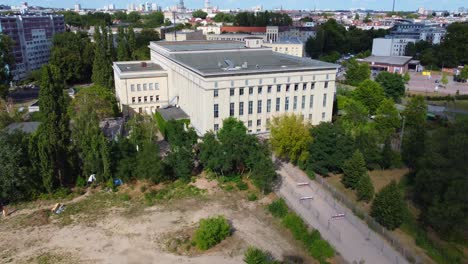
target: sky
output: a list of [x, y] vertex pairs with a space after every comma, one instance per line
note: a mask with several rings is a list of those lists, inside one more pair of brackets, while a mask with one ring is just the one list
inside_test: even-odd
[[[363, 8], [378, 10], [391, 10], [393, 0], [258, 0], [254, 1], [250, 0], [211, 0], [212, 6], [217, 6], [221, 9], [250, 8], [261, 4], [266, 9], [280, 8], [287, 9], [314, 9], [314, 5], [318, 10], [327, 10]], [[48, 7], [73, 8], [75, 3], [81, 4], [82, 8], [101, 8], [108, 4], [115, 4], [117, 8], [125, 8], [131, 3], [155, 2], [164, 8], [170, 6], [176, 5], [179, 0], [30, 0], [26, 1], [31, 5], [36, 5]], [[460, 7], [464, 7], [468, 8], [468, 2], [465, 0], [396, 0], [396, 5], [395, 10], [404, 11], [417, 10], [420, 6], [430, 10], [456, 10]], [[185, 5], [189, 8], [202, 8], [205, 0], [185, 0]], [[18, 5], [23, 1], [13, 0], [1, 0], [2, 4], [14, 5]]]

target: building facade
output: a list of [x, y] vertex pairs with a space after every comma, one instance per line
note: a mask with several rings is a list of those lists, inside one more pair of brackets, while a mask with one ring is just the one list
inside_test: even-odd
[[[200, 41], [170, 42], [150, 42], [151, 62], [147, 62], [146, 69], [150, 63], [155, 67], [152, 72], [140, 67], [128, 68], [127, 62], [114, 62], [116, 86], [116, 94], [121, 110], [138, 109], [133, 112], [152, 113], [151, 106], [156, 112], [158, 106], [164, 108], [171, 106], [182, 109], [190, 118], [191, 124], [200, 135], [212, 130], [216, 131], [221, 128], [223, 119], [234, 117], [244, 122], [250, 133], [268, 133], [267, 123], [274, 116], [289, 113], [298, 114], [313, 124], [331, 121], [335, 90], [335, 79], [338, 65], [275, 53], [270, 48], [256, 47], [248, 47], [243, 43], [227, 41]], [[154, 90], [133, 88], [138, 83], [152, 83], [153, 80], [167, 84], [164, 88], [160, 86], [158, 103], [153, 104], [149, 101], [144, 101], [146, 96], [156, 95]]]
[[408, 43], [415, 43], [416, 41], [415, 39], [401, 38], [391, 39], [393, 38], [375, 38], [373, 41], [372, 51], [372, 55], [379, 56], [404, 56], [406, 52], [406, 47]]
[[47, 64], [50, 57], [50, 52], [52, 44], [52, 39], [55, 34], [65, 32], [65, 26], [63, 15], [44, 15], [27, 14], [23, 15], [10, 15], [8, 16], [0, 15], [0, 32], [9, 36], [14, 42], [13, 53], [15, 60], [15, 64], [11, 69], [14, 80], [20, 80], [26, 77], [31, 71], [39, 69], [42, 65]]

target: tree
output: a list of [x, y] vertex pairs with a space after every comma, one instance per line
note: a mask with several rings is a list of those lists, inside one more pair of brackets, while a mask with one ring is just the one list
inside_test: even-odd
[[269, 128], [271, 132], [271, 137], [270, 142], [276, 155], [281, 158], [289, 158], [293, 163], [306, 161], [308, 157], [308, 151], [307, 149], [312, 140], [309, 130], [309, 128], [304, 122], [302, 118], [298, 115], [282, 115], [284, 116], [273, 117]]
[[64, 87], [63, 79], [61, 79], [60, 72], [55, 66], [43, 66], [41, 81], [41, 89], [39, 95], [39, 107], [46, 118], [44, 122], [40, 124], [39, 128], [33, 136], [30, 146], [33, 158], [39, 162], [33, 165], [41, 174], [44, 187], [50, 194], [57, 186], [62, 186], [74, 180], [70, 170], [68, 162], [70, 140], [69, 119], [67, 112], [67, 99], [63, 91]]
[[364, 201], [369, 202], [373, 199], [374, 193], [374, 187], [372, 182], [368, 174], [366, 172], [360, 179], [357, 185], [357, 197], [359, 201]]
[[378, 83], [384, 88], [385, 93], [386, 97], [391, 98], [395, 101], [398, 102], [405, 92], [405, 85], [404, 80], [400, 74], [394, 73], [393, 74], [386, 71], [382, 71], [384, 72], [379, 73], [375, 80]]
[[465, 66], [461, 71], [459, 76], [460, 78], [460, 79], [464, 80], [468, 80], [468, 66]]
[[405, 48], [405, 54], [406, 56], [410, 56], [412, 57], [416, 56], [417, 52], [416, 46], [415, 43], [411, 42], [408, 42]]
[[214, 18], [214, 21], [218, 23], [223, 22], [227, 23], [231, 23], [235, 21], [234, 15], [221, 12], [220, 12], [216, 14]]
[[363, 155], [368, 168], [374, 170], [379, 163], [381, 159], [380, 147], [381, 141], [379, 137], [380, 136], [376, 130], [370, 125], [366, 125], [359, 129], [355, 136], [355, 146]]
[[384, 99], [379, 106], [376, 111], [375, 120], [375, 127], [381, 136], [382, 139], [384, 140], [395, 134], [397, 129], [400, 128], [401, 123], [399, 113], [395, 106], [395, 105], [392, 99]]
[[416, 168], [419, 158], [423, 156], [425, 152], [426, 136], [426, 126], [427, 106], [424, 98], [420, 96], [415, 97], [411, 98], [403, 114], [405, 121], [405, 129], [403, 137], [402, 148], [402, 155], [403, 159], [407, 165], [411, 168]]
[[356, 12], [354, 19], [355, 20], [359, 20], [360, 18], [359, 14], [357, 13]]
[[128, 13], [127, 18], [129, 22], [134, 23], [138, 22], [141, 18], [141, 17], [140, 13], [136, 11], [131, 11], [133, 12]]
[[112, 60], [109, 48], [111, 44], [109, 44], [108, 36], [108, 32], [106, 28], [102, 27], [96, 29], [94, 36], [95, 44], [95, 56], [93, 64], [93, 68], [92, 81], [97, 85], [111, 89], [113, 88], [113, 79]]
[[327, 175], [330, 171], [335, 172], [340, 172], [343, 163], [353, 154], [354, 148], [354, 141], [339, 124], [321, 123], [319, 125], [312, 128], [311, 133], [314, 140], [312, 142], [309, 146], [309, 158], [307, 163], [307, 167], [323, 175]]
[[252, 152], [247, 161], [247, 165], [251, 170], [250, 177], [254, 185], [258, 188], [264, 193], [268, 193], [272, 191], [272, 187], [276, 181], [278, 177], [276, 173], [276, 168], [271, 158], [271, 152], [269, 146], [266, 142], [260, 142], [258, 140], [254, 146], [256, 150]]
[[351, 132], [354, 136], [361, 128], [367, 124], [369, 116], [369, 111], [365, 105], [361, 102], [353, 99], [348, 99], [344, 104], [343, 111], [344, 113], [340, 120], [341, 123], [346, 130]]
[[375, 114], [376, 111], [385, 97], [384, 93], [384, 89], [377, 83], [373, 81], [369, 80], [365, 80], [354, 90], [352, 94], [352, 98], [364, 104], [370, 112], [370, 114]]
[[146, 142], [140, 147], [136, 157], [137, 165], [135, 173], [139, 179], [146, 179], [150, 180], [154, 183], [160, 183], [168, 178], [163, 174], [163, 165], [159, 156], [159, 149], [157, 145], [150, 142]]
[[159, 11], [155, 11], [157, 12], [153, 12], [143, 17], [145, 23], [143, 24], [147, 27], [152, 28], [160, 27], [164, 22], [165, 16], [164, 18], [164, 13]]
[[197, 10], [192, 12], [192, 17], [197, 18], [205, 19], [206, 18], [208, 14], [202, 10]]
[[404, 218], [406, 214], [406, 206], [403, 197], [402, 193], [399, 188], [396, 182], [392, 181], [391, 183], [386, 186], [377, 194], [371, 207], [371, 214], [375, 219], [378, 222], [383, 226], [390, 230], [393, 230], [399, 227], [403, 222]]
[[381, 156], [381, 160], [380, 164], [383, 169], [387, 169], [391, 168], [394, 164], [395, 154], [391, 147], [391, 142], [390, 138], [387, 138], [384, 143], [384, 147], [383, 147]]
[[403, 79], [406, 85], [407, 84], [408, 84], [411, 79], [410, 74], [407, 72], [406, 72], [403, 77]]
[[372, 21], [370, 14], [371, 13], [367, 13], [366, 16], [363, 21], [364, 23], [368, 23]]
[[137, 46], [135, 33], [133, 27], [130, 26], [128, 29], [127, 36], [128, 45], [130, 56], [132, 60], [136, 60], [137, 59], [136, 54]]
[[355, 60], [356, 59], [350, 59], [346, 64], [347, 69], [346, 72], [346, 83], [353, 86], [357, 86], [364, 81], [370, 78], [371, 73], [369, 65], [365, 63], [360, 63]]
[[14, 66], [15, 59], [12, 53], [13, 41], [6, 35], [0, 33], [0, 98], [6, 98], [12, 77], [10, 69]]
[[449, 83], [447, 76], [447, 75], [446, 73], [442, 73], [441, 83], [445, 86]]
[[77, 114], [82, 111], [87, 111], [91, 109], [95, 113], [98, 120], [117, 116], [118, 110], [116, 100], [114, 94], [110, 90], [100, 86], [96, 85], [92, 85], [92, 86], [81, 89], [76, 95], [74, 99], [71, 104], [70, 115], [72, 118]]
[[195, 158], [195, 154], [193, 150], [193, 147], [197, 140], [197, 135], [194, 129], [192, 128], [185, 129], [185, 123], [178, 121], [172, 120], [167, 123], [166, 131], [166, 136], [170, 145], [170, 151], [165, 161], [169, 164], [172, 169], [173, 173], [175, 177], [180, 179], [189, 180], [194, 166]]
[[363, 154], [358, 150], [356, 150], [350, 159], [346, 160], [343, 166], [343, 174], [342, 181], [343, 185], [347, 188], [356, 189], [360, 180], [367, 172], [366, 164], [364, 158]]
[[36, 192], [40, 192], [42, 189], [40, 176], [32, 167], [32, 162], [33, 162], [29, 156], [28, 147], [29, 136], [19, 131], [9, 132], [0, 131], [0, 157], [0, 200], [13, 202], [17, 202], [22, 200], [26, 200], [32, 197]]
[[120, 61], [126, 61], [130, 60], [130, 52], [129, 47], [124, 29], [123, 27], [119, 27], [118, 29], [117, 52], [117, 60]]

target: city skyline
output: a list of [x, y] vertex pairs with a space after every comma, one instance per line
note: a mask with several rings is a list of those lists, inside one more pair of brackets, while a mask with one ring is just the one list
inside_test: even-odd
[[[225, 1], [215, 0], [210, 2], [213, 6], [217, 6], [221, 9], [250, 8], [255, 6], [262, 5], [264, 9], [274, 9], [278, 8], [289, 9], [306, 9], [331, 10], [354, 9], [360, 8], [364, 9], [383, 10], [387, 11], [392, 9], [393, 0], [354, 0], [350, 1], [338, 0], [315, 0], [309, 1], [306, 5], [304, 1], [294, 0], [283, 1], [279, 0], [263, 0], [257, 1], [254, 5], [252, 1], [242, 0], [229, 0]], [[55, 0], [33, 0], [28, 1], [29, 5], [36, 6], [64, 8], [68, 8], [73, 9], [73, 6], [78, 3], [84, 8], [101, 8], [106, 5], [113, 4], [119, 9], [125, 9], [129, 4], [134, 3], [154, 2], [163, 8], [176, 5], [179, 1], [175, 0], [151, 1], [139, 1], [117, 0], [113, 1], [105, 0], [96, 0], [91, 3], [87, 1], [65, 0], [61, 1]], [[441, 0], [437, 1], [431, 0], [420, 0], [406, 1], [396, 0], [395, 10], [402, 11], [414, 11], [421, 7], [431, 10], [456, 10], [460, 7], [467, 7], [465, 0]], [[185, 5], [192, 9], [203, 8], [204, 0], [186, 0]], [[4, 4], [15, 6], [19, 6], [22, 1], [12, 0], [6, 0]]]

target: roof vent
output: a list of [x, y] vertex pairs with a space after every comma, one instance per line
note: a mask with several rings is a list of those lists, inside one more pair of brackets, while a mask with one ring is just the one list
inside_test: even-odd
[[220, 62], [218, 62], [218, 67], [221, 68], [222, 67], [222, 63]]
[[261, 68], [260, 67], [257, 63], [255, 67], [257, 68], [255, 69], [257, 69]]
[[247, 69], [248, 67], [248, 63], [246, 62], [244, 62], [241, 67], [244, 69]]
[[230, 60], [229, 59], [225, 59], [224, 61], [228, 66], [229, 69], [234, 68], [235, 68], [235, 67], [234, 63]]
[[140, 63], [141, 67], [146, 68], [147, 67], [147, 63], [146, 62], [142, 62]]

